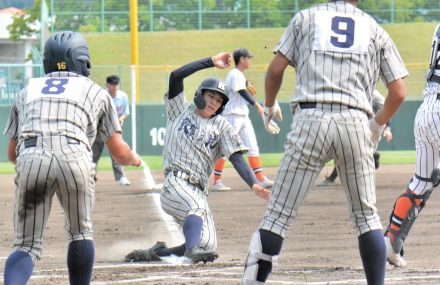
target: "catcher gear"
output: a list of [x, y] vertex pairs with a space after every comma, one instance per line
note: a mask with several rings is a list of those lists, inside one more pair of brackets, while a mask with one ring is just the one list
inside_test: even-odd
[[50, 36], [46, 42], [44, 49], [44, 55], [43, 62], [45, 74], [56, 71], [71, 71], [87, 77], [90, 73], [91, 66], [88, 45], [84, 38], [78, 33], [70, 31], [66, 31], [62, 32], [58, 32]]
[[166, 244], [163, 242], [157, 242], [154, 246], [149, 249], [145, 250], [140, 249], [132, 251], [132, 252], [125, 256], [124, 261], [126, 262], [130, 262], [151, 261], [161, 261], [161, 259], [157, 253], [158, 250], [167, 248]]
[[[245, 262], [245, 266], [242, 283], [243, 285], [247, 285], [264, 284], [267, 278], [273, 267], [276, 267], [278, 259], [278, 255], [281, 249], [282, 243], [283, 241], [281, 237], [270, 232], [263, 230], [258, 230], [254, 232], [250, 242], [249, 248], [248, 255]], [[273, 248], [269, 249], [273, 254], [269, 254], [263, 250], [262, 239], [269, 241]]]
[[257, 91], [256, 88], [256, 87], [251, 81], [247, 80], [246, 81], [246, 86], [247, 90], [252, 96], [256, 96]]
[[436, 81], [440, 81], [440, 68], [439, 64], [440, 58], [440, 25], [437, 25], [437, 26], [433, 34], [432, 41], [433, 41], [432, 46], [429, 68], [427, 76], [427, 81], [436, 80]]
[[400, 253], [403, 249], [403, 244], [416, 218], [424, 207], [432, 192], [440, 183], [440, 169], [436, 168], [432, 172], [430, 178], [422, 178], [423, 181], [432, 182], [433, 186], [423, 191], [423, 194], [418, 195], [408, 187], [397, 200], [394, 206], [390, 219], [390, 223], [385, 234], [391, 238], [392, 246], [394, 253]]
[[277, 134], [281, 131], [277, 123], [273, 121], [273, 117], [274, 118], [278, 121], [282, 121], [282, 113], [279, 105], [277, 101], [275, 101], [275, 103], [272, 107], [268, 107], [264, 104], [264, 109], [263, 120], [265, 127], [268, 132], [272, 134]]
[[194, 100], [195, 105], [199, 109], [204, 109], [206, 106], [205, 102], [203, 99], [203, 92], [206, 90], [211, 90], [216, 92], [222, 95], [223, 99], [223, 101], [222, 105], [216, 113], [215, 115], [221, 114], [223, 111], [226, 104], [229, 100], [229, 99], [226, 94], [227, 92], [225, 83], [217, 78], [213, 77], [210, 77], [202, 81], [202, 82], [195, 93]]

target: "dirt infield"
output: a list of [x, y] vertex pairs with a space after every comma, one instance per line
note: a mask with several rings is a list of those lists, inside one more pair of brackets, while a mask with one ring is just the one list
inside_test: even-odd
[[[123, 256], [133, 249], [149, 247], [160, 239], [172, 246], [182, 242], [180, 233], [167, 216], [161, 214], [158, 202], [159, 193], [145, 192], [142, 171], [127, 172], [132, 185], [128, 187], [117, 186], [111, 173], [99, 173], [96, 192], [96, 202], [93, 217], [95, 235], [96, 257], [93, 284], [239, 284], [244, 260], [251, 235], [257, 228], [265, 209], [264, 202], [252, 194], [232, 169], [226, 169], [223, 181], [234, 188], [230, 192], [210, 192], [209, 201], [217, 226], [219, 259], [212, 264], [194, 265], [122, 263]], [[284, 243], [278, 266], [271, 275], [268, 284], [366, 284], [358, 251], [356, 235], [348, 220], [347, 202], [339, 184], [333, 187], [313, 187], [299, 212], [299, 216], [294, 222]], [[435, 191], [407, 240], [405, 248], [408, 265], [406, 269], [387, 268], [386, 284], [440, 284], [440, 199]], [[30, 284], [68, 284], [66, 264], [66, 238], [63, 228], [63, 216], [59, 203], [55, 200], [45, 235], [45, 245], [42, 258], [36, 265]], [[395, 199], [405, 186], [414, 170], [414, 165], [402, 166], [382, 166], [378, 171], [377, 204], [384, 226], [387, 220]], [[14, 190], [13, 175], [2, 175], [0, 228], [1, 239], [0, 250], [0, 270], [3, 275], [4, 264], [12, 243], [12, 213]], [[154, 172], [157, 182], [164, 181], [161, 172]], [[276, 169], [266, 169], [268, 176], [273, 177]], [[325, 169], [318, 180], [319, 182], [330, 169]]]

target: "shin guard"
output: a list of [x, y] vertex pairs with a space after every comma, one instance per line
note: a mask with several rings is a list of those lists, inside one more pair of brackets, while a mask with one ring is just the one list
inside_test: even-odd
[[264, 284], [273, 267], [277, 265], [278, 255], [282, 246], [283, 238], [280, 236], [265, 230], [261, 230], [254, 232], [250, 243], [248, 255], [246, 260], [242, 284], [245, 285], [255, 285]]

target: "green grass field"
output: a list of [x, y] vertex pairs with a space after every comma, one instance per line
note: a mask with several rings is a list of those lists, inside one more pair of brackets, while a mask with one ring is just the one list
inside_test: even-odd
[[[252, 68], [246, 71], [247, 77], [256, 83], [260, 98], [262, 98], [263, 83], [265, 71], [273, 56], [272, 51], [285, 29], [279, 28], [269, 29], [243, 29], [192, 31], [148, 32], [139, 33], [140, 83], [140, 97], [142, 103], [161, 103], [163, 94], [167, 88], [167, 78], [169, 71], [185, 63], [223, 51], [232, 51], [238, 47], [247, 47], [254, 55]], [[419, 98], [424, 85], [426, 71], [430, 54], [432, 32], [437, 23], [412, 23], [410, 24], [396, 24], [384, 25], [385, 30], [389, 33], [395, 42], [410, 73], [406, 81], [410, 98]], [[131, 60], [130, 33], [109, 33], [93, 33], [85, 34], [90, 46], [92, 65], [92, 78], [101, 84], [109, 73], [120, 73], [122, 77], [122, 88], [130, 92], [129, 71], [128, 66]], [[227, 71], [220, 71], [213, 69], [208, 69], [192, 76], [185, 81], [187, 90], [194, 90], [203, 78], [213, 74], [223, 78]], [[288, 69], [279, 97], [280, 101], [287, 101], [291, 98], [294, 88], [294, 69]], [[380, 82], [378, 88], [382, 91], [386, 90]]]
[[[382, 151], [380, 160], [382, 165], [405, 164], [415, 164], [415, 151]], [[261, 157], [264, 167], [277, 167], [282, 155], [281, 153], [271, 153], [269, 154], [262, 154]], [[143, 156], [142, 158], [148, 165], [152, 170], [161, 170], [163, 165], [163, 161], [162, 156]], [[109, 157], [102, 157], [99, 163], [98, 167], [98, 171], [111, 171], [111, 161]], [[14, 165], [8, 162], [0, 162], [0, 174], [10, 174], [14, 173]], [[134, 167], [126, 167], [125, 169], [129, 171], [138, 169]], [[228, 161], [225, 167], [233, 167]], [[333, 164], [330, 161], [329, 164]]]

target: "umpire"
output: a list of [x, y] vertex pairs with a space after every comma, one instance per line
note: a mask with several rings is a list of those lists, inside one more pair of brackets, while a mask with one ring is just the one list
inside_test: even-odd
[[28, 84], [15, 98], [4, 133], [9, 137], [8, 159], [16, 165], [16, 190], [14, 218], [14, 230], [15, 234], [14, 251], [7, 259], [4, 271], [4, 285], [17, 285], [26, 284], [31, 277], [35, 260], [39, 259], [42, 251], [44, 230], [49, 216], [53, 197], [56, 195], [63, 209], [65, 217], [65, 228], [69, 243], [67, 257], [70, 284], [79, 285], [90, 284], [94, 260], [94, 248], [91, 216], [95, 198], [94, 166], [90, 147], [98, 133], [107, 144], [110, 153], [120, 164], [140, 166], [140, 159], [122, 139], [121, 129], [112, 99], [103, 89], [87, 77], [91, 69], [89, 51], [86, 41], [80, 34], [70, 31], [54, 33], [47, 41], [44, 48], [44, 62], [45, 77], [31, 79]]
[[[296, 95], [293, 101], [295, 105], [293, 123], [285, 145], [284, 155], [280, 163], [268, 208], [259, 229], [252, 236], [244, 272], [243, 284], [261, 284], [265, 282], [281, 250], [284, 238], [310, 188], [327, 161], [333, 158], [340, 172], [340, 177], [347, 199], [351, 221], [357, 232], [360, 253], [368, 285], [384, 285], [386, 251], [382, 230], [382, 225], [376, 209], [375, 182], [373, 153], [387, 121], [393, 116], [406, 96], [406, 89], [403, 79], [408, 73], [391, 38], [372, 17], [357, 8], [357, 0], [319, 4], [299, 12], [293, 17], [275, 49], [275, 56], [268, 69], [265, 82], [265, 123], [280, 112], [276, 99], [286, 68], [290, 65], [296, 69]], [[389, 90], [383, 109], [374, 116], [371, 105], [372, 95], [380, 75]]]

